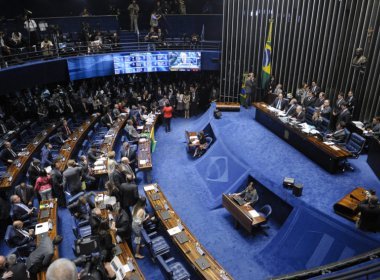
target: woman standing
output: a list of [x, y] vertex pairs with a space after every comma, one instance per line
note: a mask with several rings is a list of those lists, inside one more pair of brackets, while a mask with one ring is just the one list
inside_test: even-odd
[[184, 118], [189, 118], [190, 101], [191, 97], [188, 91], [186, 90], [184, 95], [183, 98], [183, 104], [185, 112], [184, 116], [186, 117]]
[[52, 183], [51, 178], [43, 168], [42, 170], [39, 177], [37, 179], [35, 185], [35, 191], [38, 192], [38, 193], [41, 198], [41, 200], [47, 200], [52, 199]]
[[144, 256], [140, 254], [141, 240], [141, 231], [143, 228], [143, 223], [147, 220], [149, 219], [149, 214], [148, 216], [145, 210], [146, 204], [146, 198], [144, 197], [140, 197], [136, 204], [133, 208], [132, 213], [132, 229], [135, 236], [134, 243], [135, 241], [136, 247], [135, 254], [135, 258], [141, 259], [145, 257]]
[[163, 109], [163, 114], [165, 126], [165, 130], [166, 132], [170, 132], [171, 130], [171, 121], [173, 110], [172, 106], [167, 102], [164, 108]]
[[176, 95], [177, 103], [177, 112], [178, 116], [181, 116], [182, 114], [182, 112], [184, 108], [183, 100], [184, 94], [179, 91], [178, 90]]

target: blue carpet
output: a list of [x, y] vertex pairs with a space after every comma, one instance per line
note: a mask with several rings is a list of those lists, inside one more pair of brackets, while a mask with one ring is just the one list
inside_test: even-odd
[[[155, 132], [158, 143], [153, 159], [154, 163], [153, 175], [182, 219], [213, 256], [237, 279], [262, 279], [284, 273], [312, 267], [346, 258], [380, 246], [380, 238], [378, 234], [359, 232], [354, 224], [335, 214], [332, 205], [356, 186], [363, 186], [380, 191], [380, 183], [366, 163], [366, 155], [350, 162], [357, 170], [341, 174], [330, 174], [254, 120], [255, 109], [243, 109], [239, 112], [223, 112], [223, 118], [217, 121], [212, 117], [213, 107], [199, 118], [183, 119], [174, 119], [172, 123], [172, 132], [166, 134], [161, 127]], [[250, 235], [234, 228], [231, 216], [221, 207], [221, 193], [237, 191], [243, 187], [244, 177], [250, 174], [274, 194], [295, 208], [284, 224], [272, 220], [267, 236], [263, 234]], [[210, 123], [217, 140], [202, 158], [195, 160], [187, 155], [184, 132], [203, 129]], [[293, 177], [304, 186], [304, 195], [299, 198], [292, 196], [290, 192], [282, 188], [282, 181], [285, 176]]]

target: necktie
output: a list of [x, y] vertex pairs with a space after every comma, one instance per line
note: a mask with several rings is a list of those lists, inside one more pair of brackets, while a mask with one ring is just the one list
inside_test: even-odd
[[22, 229], [17, 230], [23, 235], [24, 235], [24, 236], [29, 238], [30, 237], [28, 232]]
[[12, 150], [14, 149], [9, 149], [9, 150], [13, 157], [17, 157], [16, 153]]
[[278, 100], [277, 106], [276, 107], [277, 109], [281, 109], [281, 100]]
[[293, 107], [293, 105], [291, 105], [288, 110], [287, 109], [286, 115], [288, 115], [290, 111]]
[[24, 211], [29, 212], [30, 210], [26, 205], [22, 203], [18, 203], [17, 205], [24, 210]]
[[71, 132], [68, 126], [66, 124], [65, 129], [68, 136], [69, 134], [70, 136]]

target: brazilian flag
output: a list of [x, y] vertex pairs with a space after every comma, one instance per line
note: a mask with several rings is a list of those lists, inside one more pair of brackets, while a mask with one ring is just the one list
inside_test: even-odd
[[269, 30], [268, 35], [265, 46], [264, 51], [263, 63], [262, 70], [261, 87], [262, 89], [266, 89], [271, 76], [271, 62], [272, 44], [271, 40], [272, 36], [272, 29], [273, 19], [269, 19]]

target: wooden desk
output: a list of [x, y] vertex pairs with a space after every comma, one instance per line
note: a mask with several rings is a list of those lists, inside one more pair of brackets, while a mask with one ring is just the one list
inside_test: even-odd
[[[122, 251], [122, 253], [118, 256], [120, 260], [123, 265], [127, 263], [129, 259], [131, 261], [135, 269], [132, 273], [130, 277], [136, 277], [133, 279], [139, 279], [144, 280], [145, 278], [137, 263], [131, 250], [126, 242], [124, 242], [117, 244], [116, 239], [116, 234], [113, 230], [109, 230], [109, 234], [110, 233], [112, 237], [113, 243], [118, 245]], [[104, 210], [101, 210], [102, 214], [102, 217], [108, 219], [108, 212], [106, 209], [102, 209]]]
[[99, 117], [98, 113], [97, 115], [93, 115], [87, 120], [71, 134], [69, 138], [70, 140], [63, 144], [59, 153], [58, 158], [60, 158], [59, 163], [58, 169], [62, 172], [66, 169], [68, 160], [70, 160], [78, 148], [82, 143], [87, 135], [89, 131], [95, 124]]
[[358, 208], [359, 204], [366, 199], [366, 190], [362, 187], [357, 187], [351, 192], [342, 198], [341, 200], [334, 204], [334, 211], [338, 214], [350, 220], [355, 222], [359, 219], [358, 215], [359, 213]]
[[[100, 151], [107, 156], [108, 152], [109, 152], [113, 150], [117, 140], [121, 134], [122, 130], [124, 127], [127, 121], [127, 116], [120, 116], [114, 123], [112, 127], [110, 128], [105, 136], [104, 140], [100, 147]], [[93, 170], [94, 175], [105, 175], [107, 174], [107, 170], [106, 166], [104, 166], [105, 168], [97, 170]]]
[[372, 137], [369, 142], [368, 156], [367, 161], [368, 164], [374, 172], [379, 179], [380, 179], [380, 140], [373, 137]]
[[222, 204], [231, 214], [234, 218], [237, 223], [239, 224], [246, 230], [250, 233], [252, 233], [255, 227], [266, 221], [265, 217], [260, 216], [256, 217], [253, 218], [249, 213], [249, 211], [253, 210], [252, 206], [250, 205], [243, 205], [241, 206], [234, 200], [233, 195], [229, 195], [223, 194], [222, 199]]
[[[199, 242], [182, 221], [181, 223], [183, 228], [182, 232], [185, 233], [189, 240], [185, 243], [181, 244], [174, 235], [170, 236], [173, 242], [179, 249], [187, 260], [202, 279], [210, 279], [217, 280], [221, 279], [220, 272], [225, 270]], [[148, 199], [158, 218], [166, 230], [176, 227], [180, 218], [174, 211], [170, 203], [165, 196], [158, 185], [148, 185], [143, 188]], [[204, 253], [203, 257], [207, 260], [210, 265], [210, 267], [203, 270], [197, 265], [196, 260], [201, 257], [196, 248], [197, 242]], [[162, 214], [164, 211], [168, 211], [170, 215], [170, 218], [166, 220], [163, 219]], [[233, 279], [231, 275], [226, 272], [226, 276], [225, 279]], [[149, 186], [154, 186], [156, 190], [148, 190]], [[153, 195], [158, 194], [159, 199], [154, 200]]]
[[328, 171], [335, 174], [339, 169], [339, 162], [351, 156], [350, 152], [337, 145], [328, 145], [316, 137], [305, 133], [296, 127], [291, 125], [292, 124], [282, 122], [274, 113], [270, 111], [265, 103], [259, 102], [261, 103], [253, 103], [257, 110], [255, 119], [261, 124], [294, 147], [302, 152], [311, 159]]
[[240, 111], [240, 104], [236, 102], [216, 102], [216, 109], [220, 110], [221, 111]]
[[[40, 218], [41, 209], [38, 215], [38, 223], [48, 222], [49, 218], [51, 220], [53, 224], [53, 228], [49, 231], [49, 235], [52, 241], [57, 235], [57, 225], [58, 221], [57, 217], [57, 202], [56, 198], [51, 200], [41, 201], [40, 205], [53, 203], [53, 208], [50, 208], [50, 213], [49, 217], [44, 218]], [[37, 280], [45, 280], [46, 278], [46, 271], [44, 271], [37, 274]], [[58, 246], [55, 246], [54, 253], [54, 255], [52, 259], [52, 262], [57, 259], [59, 258]], [[36, 239], [37, 247], [40, 241], [40, 237], [41, 236], [37, 235]]]
[[40, 132], [25, 149], [25, 150], [19, 153], [20, 155], [17, 160], [16, 160], [8, 167], [7, 172], [10, 175], [0, 180], [0, 189], [9, 188], [16, 184], [19, 177], [26, 170], [29, 163], [32, 159], [34, 153], [40, 149], [43, 144], [49, 137], [57, 128], [57, 124], [50, 124], [48, 128]]

